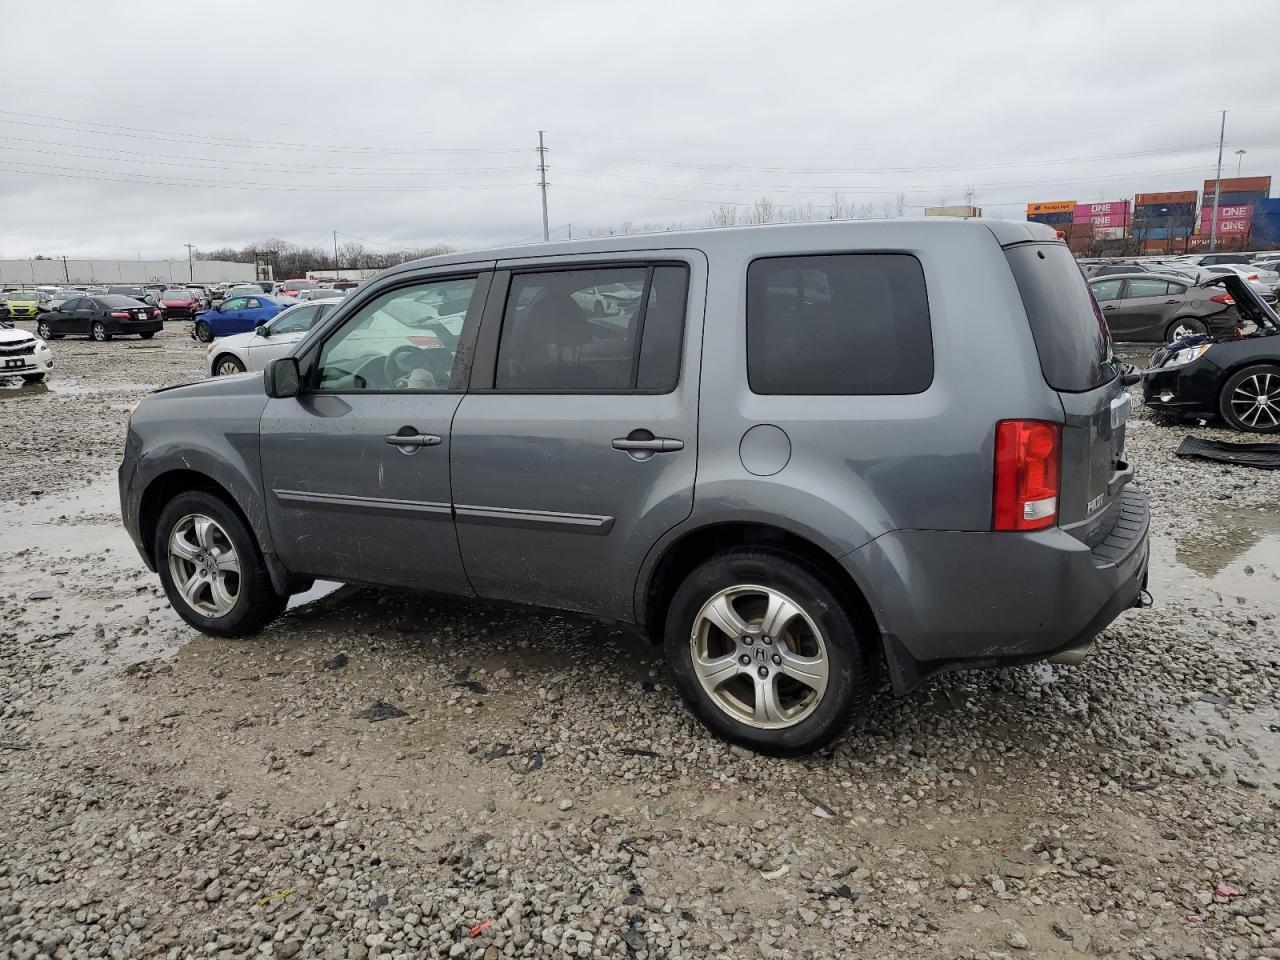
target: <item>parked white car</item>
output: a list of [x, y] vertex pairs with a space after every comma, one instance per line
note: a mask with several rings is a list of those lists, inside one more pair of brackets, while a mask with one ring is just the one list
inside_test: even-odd
[[309, 301], [332, 300], [340, 300], [346, 295], [346, 291], [332, 288], [317, 288], [298, 291], [297, 299], [304, 302]]
[[252, 332], [223, 337], [211, 343], [207, 354], [208, 372], [210, 376], [220, 376], [250, 371], [261, 371], [269, 361], [288, 354], [296, 343], [329, 311], [342, 302], [341, 300], [322, 300], [308, 303], [299, 303], [282, 312]]
[[19, 376], [27, 383], [41, 382], [52, 368], [54, 362], [51, 348], [45, 340], [25, 330], [0, 321], [0, 377]]

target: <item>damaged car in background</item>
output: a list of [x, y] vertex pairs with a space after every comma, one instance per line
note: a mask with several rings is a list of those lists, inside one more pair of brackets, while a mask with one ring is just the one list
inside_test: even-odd
[[1232, 273], [1218, 281], [1232, 299], [1240, 321], [1232, 332], [1218, 335], [1200, 334], [1183, 338], [1153, 351], [1143, 378], [1143, 398], [1151, 410], [1175, 419], [1221, 419], [1234, 429], [1251, 433], [1276, 433], [1280, 428], [1280, 318], [1268, 303], [1258, 296], [1248, 281]]

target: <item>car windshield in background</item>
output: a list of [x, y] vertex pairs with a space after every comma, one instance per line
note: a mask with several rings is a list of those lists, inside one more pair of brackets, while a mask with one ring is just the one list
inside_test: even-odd
[[165, 300], [174, 301], [184, 300], [189, 301], [195, 298], [194, 292], [186, 289], [172, 289], [163, 291], [161, 298]]
[[111, 287], [108, 291], [109, 294], [136, 298], [141, 299], [148, 295], [148, 291], [140, 287]]
[[1013, 246], [1006, 250], [1006, 256], [1019, 290], [1032, 331], [1045, 381], [1056, 390], [1067, 392], [1084, 392], [1103, 385], [1114, 377], [1110, 334], [1086, 282], [1082, 277], [1068, 248], [1063, 243], [1033, 243]]

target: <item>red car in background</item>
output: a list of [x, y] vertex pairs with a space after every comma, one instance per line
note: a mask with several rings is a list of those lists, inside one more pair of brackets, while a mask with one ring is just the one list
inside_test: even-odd
[[290, 279], [285, 281], [279, 295], [296, 298], [301, 290], [318, 289], [322, 286], [319, 282], [306, 279]]
[[201, 308], [201, 303], [197, 292], [184, 287], [166, 289], [157, 296], [157, 304], [164, 320], [179, 319], [193, 319]]

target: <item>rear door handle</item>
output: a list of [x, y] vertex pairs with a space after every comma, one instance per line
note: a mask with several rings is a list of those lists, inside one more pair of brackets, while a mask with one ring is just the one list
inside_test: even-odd
[[442, 444], [442, 438], [436, 435], [422, 434], [412, 434], [408, 435], [392, 434], [384, 437], [385, 443], [404, 448], [410, 448], [436, 446]]
[[683, 450], [684, 444], [682, 440], [671, 438], [655, 438], [649, 439], [635, 439], [619, 438], [612, 441], [613, 449], [629, 452], [649, 452], [658, 453], [673, 452]]

